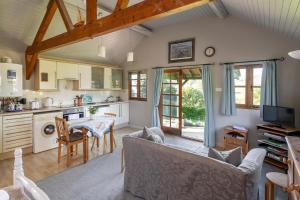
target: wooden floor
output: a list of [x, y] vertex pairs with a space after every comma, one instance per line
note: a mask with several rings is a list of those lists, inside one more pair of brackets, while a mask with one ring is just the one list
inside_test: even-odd
[[[57, 149], [54, 149], [36, 154], [31, 154], [23, 156], [23, 163], [24, 167], [25, 175], [34, 181], [37, 181], [53, 175], [63, 171], [67, 169], [66, 164], [66, 159], [67, 158], [63, 157], [62, 161], [58, 164], [57, 161]], [[14, 159], [0, 161], [0, 188], [7, 186], [12, 184], [12, 179], [13, 165]], [[136, 129], [128, 128], [124, 128], [115, 131], [115, 136], [117, 145], [119, 148], [122, 144], [122, 136], [136, 131]], [[89, 158], [90, 160], [103, 155], [103, 141], [100, 141], [100, 147], [98, 148], [95, 146], [93, 150], [89, 149]], [[82, 151], [82, 143], [78, 150], [78, 155], [73, 157], [71, 167], [83, 164]], [[108, 146], [105, 153], [109, 153], [109, 146]], [[92, 140], [91, 139], [89, 147], [91, 148], [92, 144]], [[64, 147], [63, 152], [63, 156], [66, 151]]]

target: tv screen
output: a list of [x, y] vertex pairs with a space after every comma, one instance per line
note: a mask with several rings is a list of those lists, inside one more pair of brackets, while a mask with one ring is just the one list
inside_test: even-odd
[[269, 122], [275, 124], [281, 125], [283, 126], [294, 127], [295, 125], [295, 112], [293, 108], [282, 107], [278, 106], [270, 106], [264, 105], [263, 108], [263, 119], [265, 122]]

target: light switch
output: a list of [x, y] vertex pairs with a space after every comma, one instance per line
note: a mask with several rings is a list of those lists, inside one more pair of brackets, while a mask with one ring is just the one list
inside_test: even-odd
[[216, 88], [216, 90], [215, 88], [216, 92], [222, 92], [222, 88]]

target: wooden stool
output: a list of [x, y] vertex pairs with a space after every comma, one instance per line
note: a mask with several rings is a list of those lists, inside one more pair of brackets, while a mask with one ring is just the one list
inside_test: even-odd
[[282, 191], [287, 191], [288, 185], [288, 175], [286, 174], [275, 172], [271, 172], [266, 174], [266, 180], [267, 178], [265, 185], [265, 200], [273, 200], [275, 199], [274, 188], [275, 190], [275, 185], [280, 187], [284, 190]]

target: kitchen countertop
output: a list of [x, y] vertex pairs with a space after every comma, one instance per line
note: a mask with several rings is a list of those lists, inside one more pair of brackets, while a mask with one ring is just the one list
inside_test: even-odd
[[94, 106], [109, 105], [124, 103], [128, 103], [130, 101], [120, 101], [118, 102], [96, 102], [92, 104], [88, 104], [81, 106], [72, 106], [62, 107], [56, 106], [44, 108], [32, 110], [28, 109], [24, 109], [23, 111], [17, 112], [0, 112], [0, 116], [6, 116], [22, 114], [34, 114], [50, 112], [61, 111], [70, 109], [74, 108], [78, 108]]

